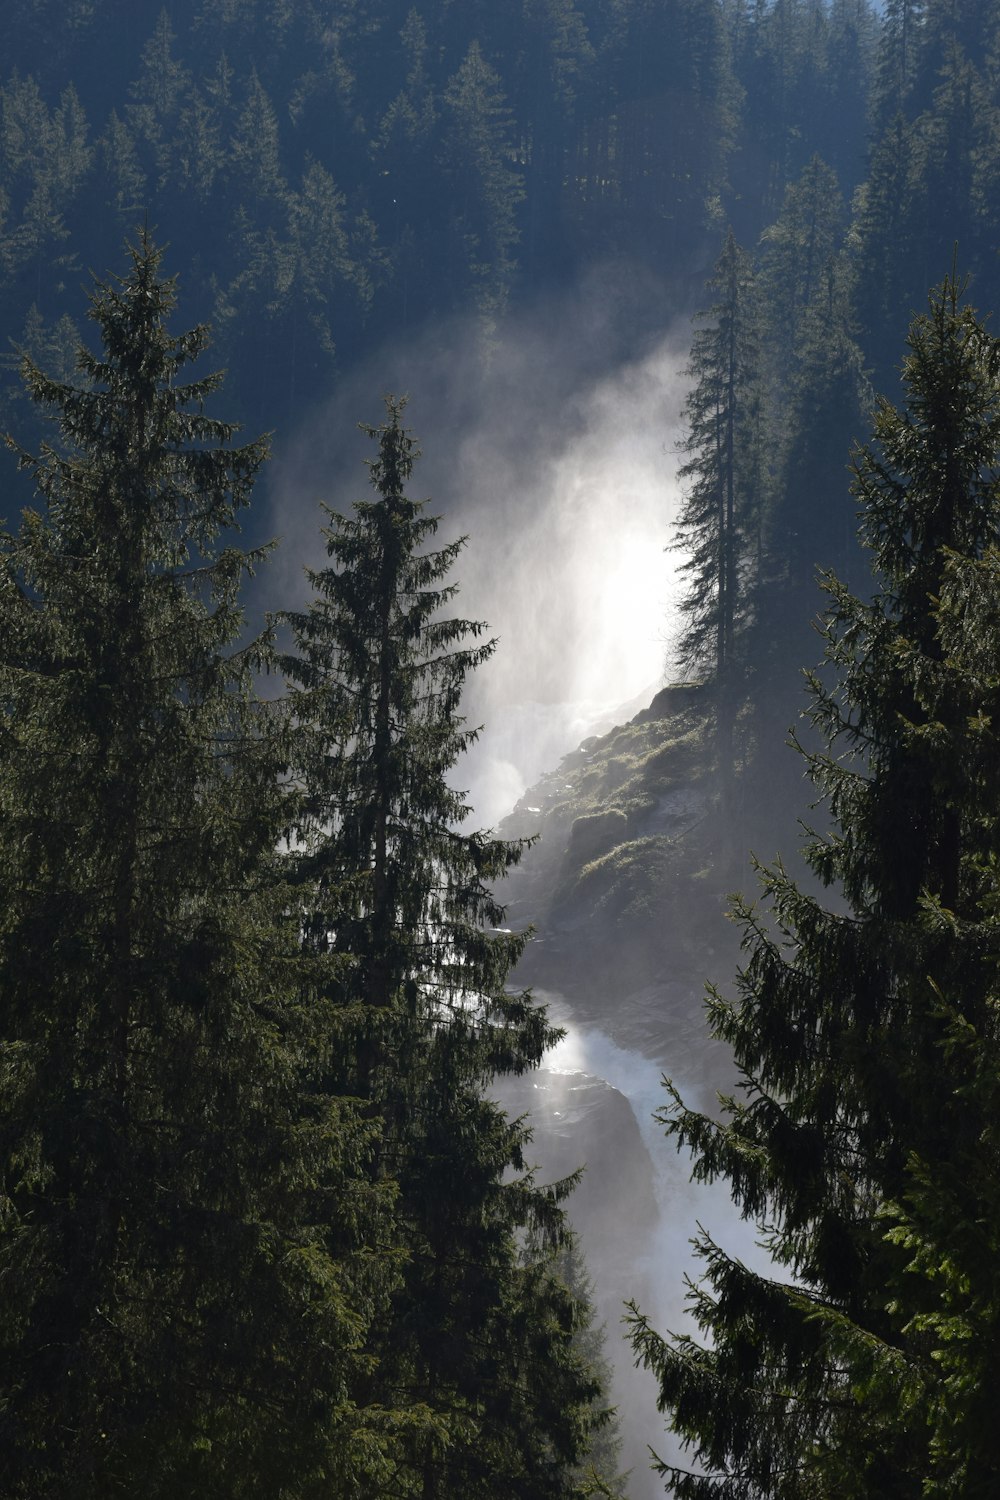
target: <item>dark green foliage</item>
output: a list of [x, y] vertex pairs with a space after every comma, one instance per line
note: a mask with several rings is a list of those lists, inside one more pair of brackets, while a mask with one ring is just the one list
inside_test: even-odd
[[715, 707], [715, 755], [720, 795], [721, 861], [728, 865], [735, 856], [735, 726], [745, 684], [748, 632], [753, 621], [760, 570], [760, 544], [766, 481], [759, 312], [753, 265], [730, 231], [708, 287], [718, 298], [703, 318], [708, 325], [694, 334], [688, 373], [694, 382], [684, 406], [688, 430], [680, 449], [687, 455], [677, 475], [688, 486], [675, 523], [675, 548], [686, 553], [679, 569], [688, 578], [680, 609], [686, 622], [675, 648], [683, 667], [711, 678]]
[[1000, 618], [997, 549], [991, 546], [982, 559], [951, 555], [945, 564], [936, 617], [944, 662], [927, 697], [940, 716], [930, 727], [941, 751], [961, 766], [966, 800], [978, 807], [982, 828], [963, 831], [969, 873], [976, 875], [977, 901], [961, 901], [962, 912], [944, 914], [944, 941], [966, 957], [961, 982], [940, 985], [936, 997], [940, 1054], [953, 1096], [938, 1129], [943, 1140], [924, 1146], [910, 1159], [905, 1192], [889, 1211], [892, 1240], [907, 1258], [906, 1299], [899, 1310], [910, 1314], [907, 1337], [930, 1351], [938, 1374], [930, 1416], [929, 1461], [924, 1493], [935, 1500], [957, 1494], [985, 1499], [997, 1486], [1000, 1452], [993, 1411], [1000, 1312], [997, 1283], [998, 1233], [997, 1079], [1000, 1075], [1000, 1040], [997, 1028], [996, 852], [993, 839], [997, 810], [997, 623]]
[[694, 339], [688, 372], [694, 383], [686, 403], [687, 433], [681, 449], [689, 456], [678, 472], [688, 489], [677, 522], [677, 547], [687, 553], [681, 569], [691, 578], [682, 605], [688, 620], [680, 644], [680, 655], [687, 664], [712, 671], [719, 681], [732, 676], [736, 666], [737, 638], [747, 624], [760, 516], [762, 414], [755, 281], [752, 265], [730, 231], [708, 287], [717, 296]]
[[[565, 279], [580, 262], [614, 249], [655, 258], [681, 287], [709, 226], [716, 224], [737, 125], [736, 104], [719, 4], [547, 0], [502, 7], [480, 5], [413, 7], [404, 0], [373, 0], [372, 4], [178, 3], [159, 13], [123, 9], [118, 0], [97, 0], [89, 7], [50, 17], [45, 5], [25, 3], [7, 57], [21, 70], [0, 76], [0, 326], [17, 333], [33, 300], [48, 319], [71, 310], [76, 268], [109, 261], [123, 232], [144, 216], [167, 229], [196, 307], [215, 321], [238, 407], [263, 421], [295, 410], [378, 339], [446, 313], [475, 311], [490, 326], [525, 284]], [[314, 169], [321, 169], [338, 203], [343, 243], [314, 286], [297, 274], [296, 201]], [[70, 258], [43, 303], [38, 282], [62, 255]]]
[[819, 206], [836, 184], [818, 159], [807, 168], [810, 189], [797, 203], [812, 202], [812, 210], [779, 218], [774, 239], [765, 246], [764, 288], [780, 283], [779, 295], [764, 296], [775, 377], [771, 390], [768, 451], [770, 478], [764, 509], [761, 565], [752, 638], [747, 647], [754, 673], [752, 692], [755, 728], [757, 794], [765, 819], [775, 817], [789, 793], [799, 801], [789, 784], [801, 771], [781, 748], [800, 707], [803, 663], [811, 663], [819, 652], [814, 626], [823, 601], [817, 582], [824, 571], [851, 580], [861, 569], [857, 539], [857, 505], [850, 493], [848, 458], [862, 428], [868, 392], [853, 324], [851, 265], [837, 246], [834, 225], [838, 205]]
[[988, 1494], [998, 1481], [993, 1424], [982, 1415], [992, 1387], [997, 1307], [993, 1270], [979, 1274], [997, 1247], [993, 1202], [997, 968], [995, 831], [1000, 813], [993, 747], [994, 672], [982, 655], [996, 635], [995, 556], [987, 550], [1000, 530], [1000, 350], [948, 282], [932, 295], [929, 312], [914, 322], [904, 371], [906, 407], [879, 404], [874, 441], [857, 459], [855, 486], [880, 588], [869, 604], [831, 580], [827, 659], [836, 679], [826, 689], [814, 680], [812, 717], [830, 748], [807, 759], [834, 823], [805, 850], [814, 874], [843, 893], [846, 909], [826, 907], [794, 884], [781, 867], [763, 874], [769, 914], [740, 904], [747, 956], [735, 1002], [711, 997], [711, 1029], [733, 1048], [743, 1096], [724, 1100], [722, 1122], [687, 1111], [675, 1094], [667, 1131], [693, 1150], [696, 1177], [726, 1180], [743, 1215], [761, 1224], [783, 1282], [755, 1275], [701, 1237], [707, 1275], [693, 1296], [695, 1316], [712, 1347], [684, 1337], [663, 1342], [639, 1319], [636, 1352], [656, 1371], [676, 1428], [715, 1477], [671, 1474], [675, 1494], [773, 1497]]
[[[555, 1035], [527, 994], [508, 994], [504, 982], [526, 938], [498, 930], [504, 914], [490, 888], [520, 856], [521, 845], [460, 831], [467, 809], [447, 777], [474, 734], [458, 716], [463, 680], [493, 649], [480, 624], [443, 615], [456, 589], [445, 581], [463, 543], [427, 550], [438, 522], [406, 494], [417, 447], [401, 422], [402, 403], [387, 398], [387, 421], [367, 431], [379, 448], [369, 467], [377, 499], [356, 503], [351, 518], [332, 513], [325, 533], [331, 565], [310, 575], [317, 593], [308, 612], [290, 616], [300, 654], [286, 660], [301, 727], [299, 773], [307, 794], [296, 867], [312, 902], [305, 931], [310, 949], [343, 956], [327, 994], [353, 1026], [354, 1047], [339, 1058], [338, 1084], [359, 1096], [381, 1133], [374, 1180], [398, 1183], [397, 1234], [409, 1257], [388, 1317], [372, 1331], [378, 1359], [367, 1387], [370, 1399], [438, 1414], [444, 1436], [413, 1441], [399, 1460], [393, 1493], [430, 1497], [552, 1497], [584, 1493], [571, 1471], [585, 1451], [598, 1385], [572, 1343], [585, 1306], [558, 1278], [551, 1261], [565, 1231], [557, 1190], [539, 1190], [523, 1172], [524, 1129], [484, 1095], [494, 1076], [535, 1066]], [[517, 1248], [528, 1230], [544, 1249], [524, 1259]]]
[[705, 316], [707, 325], [695, 333], [688, 372], [694, 383], [686, 401], [687, 433], [682, 445], [687, 459], [677, 472], [687, 488], [677, 519], [674, 546], [686, 554], [679, 568], [688, 581], [680, 606], [686, 622], [677, 647], [683, 666], [708, 675], [713, 680], [716, 712], [716, 752], [724, 826], [732, 832], [734, 726], [743, 687], [746, 658], [745, 646], [759, 572], [762, 505], [765, 481], [758, 311], [753, 266], [730, 230], [709, 286], [718, 298]]
[[[605, 1391], [611, 1379], [611, 1368], [606, 1351], [606, 1329], [593, 1324], [593, 1287], [579, 1243], [574, 1235], [569, 1235], [559, 1255], [556, 1268], [569, 1289], [585, 1310], [585, 1316], [578, 1327], [574, 1342], [580, 1356]], [[627, 1500], [628, 1475], [620, 1474], [621, 1448], [617, 1410], [609, 1415], [603, 1411], [588, 1435], [587, 1450], [578, 1465], [577, 1478], [582, 1490], [605, 1496], [609, 1500]], [[595, 1395], [595, 1418], [599, 1414]]]
[[[830, 281], [841, 244], [844, 224], [844, 205], [835, 173], [816, 155], [807, 164], [800, 176], [787, 186], [779, 215], [762, 236], [760, 254], [760, 293], [764, 314], [767, 371], [776, 403], [782, 408], [788, 395], [807, 320], [815, 308], [831, 301]], [[776, 441], [781, 444], [782, 436], [776, 433]]]
[[856, 240], [859, 257], [859, 305], [868, 358], [880, 388], [892, 388], [897, 377], [896, 352], [908, 321], [941, 264], [950, 263], [957, 243], [963, 264], [968, 265], [977, 296], [987, 307], [995, 302], [998, 289], [993, 212], [997, 151], [997, 50], [1000, 39], [1000, 15], [995, 4], [894, 0], [886, 8], [878, 84], [874, 101], [875, 132], [869, 181], [859, 201]]
[[916, 74], [923, 4], [923, 0], [886, 0], [878, 53], [872, 109], [873, 121], [880, 133], [884, 132], [894, 120], [908, 112], [913, 84]]
[[744, 238], [755, 238], [779, 212], [787, 186], [796, 180], [815, 154], [835, 167], [843, 191], [849, 192], [863, 174], [866, 149], [867, 97], [877, 38], [876, 14], [866, 0], [834, 0], [829, 6], [786, 0], [752, 4], [752, 0], [729, 0], [725, 7], [732, 41], [733, 71], [744, 96], [739, 144], [732, 163], [732, 213]]
[[511, 250], [518, 237], [514, 210], [524, 191], [512, 162], [511, 120], [501, 90], [500, 80], [474, 41], [460, 67], [445, 89], [443, 99], [445, 124], [441, 160], [449, 188], [450, 217], [448, 257], [458, 286], [471, 274], [477, 306], [490, 327], [502, 310], [508, 293], [513, 266]]
[[57, 415], [60, 446], [22, 457], [40, 497], [16, 536], [3, 537], [0, 798], [5, 833], [0, 861], [0, 1179], [0, 1487], [8, 1497], [344, 1494], [377, 1465], [385, 1412], [366, 1424], [353, 1399], [367, 1328], [391, 1289], [396, 1269], [383, 1236], [389, 1199], [366, 1178], [372, 1131], [318, 1085], [337, 1046], [337, 1018], [300, 956], [294, 904], [279, 883], [273, 852], [291, 811], [276, 782], [287, 754], [282, 718], [255, 700], [251, 677], [267, 646], [237, 648], [240, 580], [261, 558], [215, 542], [247, 503], [265, 445], [231, 446], [234, 428], [203, 413], [219, 377], [182, 382], [182, 370], [204, 350], [205, 330], [167, 334], [174, 290], [158, 276], [159, 253], [143, 238], [122, 283], [99, 286], [91, 302], [102, 350], [78, 352], [76, 385], [51, 379], [25, 361], [30, 394]]
[[[609, 255], [622, 255], [666, 279], [671, 306], [688, 306], [721, 223], [749, 245], [780, 214], [786, 191], [818, 153], [849, 203], [863, 175], [870, 132], [875, 170], [903, 120], [911, 159], [898, 194], [867, 191], [854, 243], [880, 306], [863, 308], [867, 358], [885, 384], [912, 308], [956, 236], [988, 302], [994, 288], [997, 6], [891, 0], [881, 21], [866, 0], [669, 0], [527, 0], [505, 7], [376, 0], [366, 4], [176, 3], [158, 17], [108, 0], [57, 11], [40, 1], [20, 4], [9, 32], [10, 71], [0, 82], [4, 137], [0, 163], [0, 321], [17, 335], [33, 302], [49, 321], [71, 312], [80, 267], [108, 263], [123, 231], [144, 214], [167, 229], [197, 309], [215, 320], [238, 408], [281, 423], [377, 341], [450, 312], [476, 310], [492, 323], [514, 302]], [[298, 272], [297, 201], [316, 166], [338, 201], [338, 247], [315, 284]]]

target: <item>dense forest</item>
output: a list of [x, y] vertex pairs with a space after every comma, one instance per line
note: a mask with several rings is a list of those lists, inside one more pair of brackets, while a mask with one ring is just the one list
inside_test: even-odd
[[681, 629], [671, 646], [707, 725], [701, 749], [711, 787], [691, 869], [751, 892], [750, 851], [789, 840], [756, 901], [741, 897], [737, 989], [710, 991], [707, 1026], [732, 1058], [739, 1085], [714, 1113], [688, 1107], [674, 1088], [662, 1119], [698, 1177], [726, 1184], [772, 1261], [770, 1277], [729, 1256], [705, 1234], [692, 1331], [670, 1336], [633, 1307], [634, 1356], [651, 1371], [688, 1466], [655, 1460], [669, 1494], [722, 1500], [992, 1496], [1000, 1483], [997, 1362], [1000, 344], [988, 319], [1000, 296], [1000, 5], [993, 0], [178, 0], [159, 12], [123, 0], [10, 0], [0, 78], [0, 429], [10, 432], [0, 541], [0, 1489], [9, 1496], [527, 1500], [627, 1495], [586, 1269], [571, 1227], [573, 1178], [541, 1183], [530, 1165], [530, 1128], [497, 1102], [495, 1084], [534, 1070], [557, 1036], [517, 973], [529, 939], [506, 919], [503, 883], [531, 842], [467, 829], [461, 758], [479, 731], [462, 717], [462, 691], [494, 652], [488, 625], [453, 615], [462, 542], [438, 541], [434, 506], [413, 497], [419, 451], [402, 396], [387, 395], [369, 439], [368, 498], [334, 496], [315, 520], [325, 559], [257, 634], [241, 602], [272, 554], [254, 492], [290, 432], [371, 358], [404, 337], [447, 352], [460, 328], [485, 366], [511, 323], [592, 276], [632, 279], [610, 361], [689, 326], [683, 435], [674, 459], [684, 501], [666, 543], [679, 557]]

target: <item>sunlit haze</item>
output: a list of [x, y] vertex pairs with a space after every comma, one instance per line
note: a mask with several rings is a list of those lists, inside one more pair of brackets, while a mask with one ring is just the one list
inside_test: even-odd
[[430, 354], [415, 345], [391, 352], [309, 421], [278, 462], [272, 488], [275, 529], [285, 537], [277, 575], [287, 596], [304, 597], [300, 563], [322, 564], [319, 500], [344, 511], [367, 491], [362, 461], [371, 451], [355, 429], [359, 418], [378, 423], [380, 390], [415, 391], [406, 415], [424, 450], [411, 486], [415, 497], [430, 496], [444, 538], [469, 536], [453, 574], [461, 590], [454, 608], [464, 616], [485, 620], [499, 643], [494, 657], [468, 684], [464, 710], [470, 723], [484, 725], [480, 741], [456, 769], [456, 785], [468, 790], [478, 824], [493, 826], [537, 776], [594, 729], [613, 723], [622, 706], [654, 691], [664, 678], [671, 637], [674, 555], [666, 550], [678, 494], [676, 445], [683, 394], [684, 328], [637, 359], [598, 373], [603, 361], [579, 357], [599, 345], [614, 306], [607, 298], [559, 335], [524, 326], [513, 330], [485, 361], [472, 330], [454, 330], [451, 345]]

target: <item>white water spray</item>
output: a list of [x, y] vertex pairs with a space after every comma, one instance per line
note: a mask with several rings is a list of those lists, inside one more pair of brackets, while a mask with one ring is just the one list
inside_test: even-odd
[[598, 1028], [575, 1024], [566, 997], [552, 992], [535, 991], [536, 999], [547, 1007], [551, 1019], [566, 1030], [564, 1038], [544, 1056], [542, 1069], [568, 1079], [585, 1074], [603, 1079], [628, 1099], [652, 1166], [652, 1189], [656, 1202], [656, 1223], [652, 1235], [638, 1235], [631, 1265], [632, 1285], [623, 1288], [607, 1287], [604, 1268], [598, 1260], [587, 1259], [600, 1304], [608, 1319], [608, 1352], [615, 1365], [614, 1396], [623, 1418], [623, 1432], [633, 1469], [629, 1487], [630, 1500], [653, 1500], [663, 1494], [662, 1482], [641, 1470], [636, 1449], [652, 1448], [665, 1459], [689, 1464], [655, 1407], [656, 1390], [652, 1375], [636, 1370], [625, 1330], [615, 1330], [610, 1309], [634, 1298], [659, 1332], [696, 1332], [686, 1303], [685, 1275], [697, 1280], [700, 1270], [690, 1242], [700, 1223], [726, 1251], [761, 1273], [771, 1269], [767, 1253], [757, 1244], [755, 1228], [741, 1218], [723, 1184], [708, 1186], [690, 1183], [690, 1160], [673, 1149], [653, 1114], [667, 1102], [660, 1065], [637, 1051], [622, 1048]]

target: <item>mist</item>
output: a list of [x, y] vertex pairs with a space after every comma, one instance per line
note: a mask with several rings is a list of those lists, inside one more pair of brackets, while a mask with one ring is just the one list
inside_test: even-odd
[[417, 435], [422, 452], [410, 490], [442, 518], [439, 539], [469, 538], [450, 579], [460, 585], [454, 613], [486, 622], [498, 644], [494, 656], [467, 684], [463, 713], [484, 732], [454, 773], [479, 826], [494, 826], [533, 781], [584, 737], [646, 703], [664, 677], [672, 631], [675, 557], [666, 550], [678, 497], [675, 448], [685, 388], [683, 374], [689, 331], [686, 321], [636, 335], [637, 303], [658, 308], [657, 292], [632, 268], [617, 263], [591, 275], [573, 291], [506, 326], [502, 338], [485, 348], [481, 328], [471, 320], [453, 324], [431, 342], [408, 338], [374, 356], [326, 402], [314, 407], [294, 434], [281, 435], [269, 485], [270, 526], [283, 542], [266, 587], [292, 607], [309, 594], [301, 567], [323, 565], [320, 500], [343, 512], [371, 493], [363, 463], [374, 449], [357, 424], [381, 422], [383, 392], [409, 396], [405, 422]]

